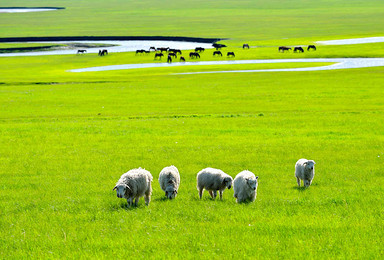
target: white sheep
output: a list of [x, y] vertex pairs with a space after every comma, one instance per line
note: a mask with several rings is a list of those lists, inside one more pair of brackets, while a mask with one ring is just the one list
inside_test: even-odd
[[240, 203], [244, 202], [248, 200], [252, 202], [255, 201], [257, 194], [258, 180], [258, 176], [256, 176], [251, 172], [247, 170], [245, 170], [236, 175], [236, 176], [234, 180], [234, 196], [236, 199], [236, 203]]
[[180, 177], [178, 169], [174, 166], [172, 166], [174, 165], [163, 168], [159, 175], [159, 181], [161, 189], [165, 192], [165, 196], [169, 199], [174, 199], [177, 195], [180, 183]]
[[135, 198], [135, 206], [139, 205], [138, 204], [139, 198], [144, 196], [145, 202], [148, 207], [152, 190], [151, 183], [153, 178], [149, 171], [141, 168], [136, 168], [138, 169], [133, 169], [122, 175], [116, 185], [113, 189], [117, 191], [117, 198], [123, 198], [127, 199], [128, 206], [129, 208], [132, 204]]
[[217, 195], [217, 191], [219, 191], [220, 195], [220, 199], [222, 200], [222, 196], [223, 192], [226, 188], [230, 189], [232, 185], [233, 180], [232, 177], [225, 173], [221, 170], [212, 168], [206, 168], [202, 170], [197, 174], [197, 188], [199, 192], [199, 196], [201, 200], [203, 192], [204, 188], [205, 189], [210, 192], [209, 193], [213, 199], [215, 199]]
[[304, 183], [304, 187], [309, 187], [311, 184], [315, 174], [314, 166], [315, 164], [314, 160], [300, 159], [296, 162], [295, 169], [295, 176], [297, 179], [297, 183], [300, 188], [300, 183], [302, 179]]

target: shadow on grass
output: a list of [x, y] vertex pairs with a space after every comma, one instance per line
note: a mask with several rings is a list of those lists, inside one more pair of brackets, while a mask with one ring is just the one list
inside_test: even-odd
[[121, 202], [117, 204], [114, 204], [110, 205], [110, 209], [113, 211], [126, 210], [130, 210], [128, 211], [135, 210], [139, 209], [146, 206], [144, 205], [146, 204], [142, 205], [141, 205], [140, 201], [137, 207], [133, 205], [130, 207], [128, 207], [128, 205], [126, 201], [122, 202]]

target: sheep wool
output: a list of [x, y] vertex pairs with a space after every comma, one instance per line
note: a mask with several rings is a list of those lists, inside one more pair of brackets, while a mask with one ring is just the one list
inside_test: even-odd
[[297, 179], [297, 183], [300, 188], [301, 179], [302, 181], [303, 179], [304, 187], [309, 187], [311, 184], [313, 180], [315, 173], [314, 167], [315, 163], [313, 160], [301, 159], [300, 159], [296, 162], [295, 169], [295, 176]]
[[133, 204], [133, 200], [135, 200], [134, 203], [136, 207], [140, 198], [144, 196], [145, 202], [147, 206], [149, 205], [152, 191], [151, 183], [153, 178], [149, 171], [141, 168], [136, 168], [138, 169], [133, 169], [122, 175], [117, 183], [113, 189], [117, 191], [117, 198], [123, 198], [127, 199], [128, 207], [129, 207]]
[[258, 182], [258, 176], [256, 176], [251, 172], [247, 170], [245, 170], [236, 175], [236, 176], [234, 180], [234, 197], [236, 198], [236, 202], [239, 203], [245, 202], [247, 201], [254, 202], [256, 198], [257, 194]]
[[161, 189], [165, 192], [165, 196], [169, 199], [174, 199], [178, 193], [178, 191], [180, 183], [180, 175], [178, 170], [174, 165], [163, 168], [159, 175], [159, 182]]
[[232, 177], [225, 173], [221, 170], [212, 168], [206, 168], [202, 170], [197, 174], [197, 188], [199, 192], [199, 196], [201, 200], [203, 194], [203, 190], [206, 189], [209, 193], [212, 198], [215, 199], [217, 195], [217, 191], [219, 191], [220, 195], [220, 199], [222, 200], [223, 191], [227, 188], [230, 189], [232, 185], [233, 180]]

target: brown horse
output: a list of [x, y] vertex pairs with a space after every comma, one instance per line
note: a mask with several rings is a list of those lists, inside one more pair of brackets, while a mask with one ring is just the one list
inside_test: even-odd
[[307, 47], [307, 51], [310, 51], [312, 48], [315, 52], [316, 50], [316, 46], [314, 45], [310, 45]]
[[167, 63], [172, 63], [172, 59], [170, 53], [167, 58]]
[[185, 62], [185, 59], [182, 55], [180, 58], [180, 62]]
[[189, 56], [191, 59], [196, 58], [200, 58], [200, 57], [199, 53], [195, 52], [190, 52]]
[[250, 48], [248, 44], [243, 44], [243, 49], [249, 49]]
[[205, 48], [200, 47], [196, 47], [195, 50], [195, 52], [204, 52]]
[[83, 54], [87, 52], [86, 50], [82, 49], [81, 49], [77, 51], [77, 54]]
[[218, 50], [224, 47], [228, 47], [227, 46], [223, 44], [219, 44], [215, 43], [211, 45], [215, 48], [217, 49], [215, 50]]
[[170, 57], [172, 57], [177, 58], [177, 57], [176, 53], [171, 52], [167, 55]]
[[98, 55], [101, 56], [108, 55], [108, 50], [104, 49], [103, 50], [99, 50], [99, 51]]
[[213, 53], [213, 57], [214, 56], [218, 55], [223, 56], [221, 52], [222, 51], [214, 51]]

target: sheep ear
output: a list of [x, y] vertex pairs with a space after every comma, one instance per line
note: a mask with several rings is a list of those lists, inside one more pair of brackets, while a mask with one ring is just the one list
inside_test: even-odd
[[178, 192], [179, 191], [175, 190], [175, 193], [178, 194]]
[[115, 190], [117, 189], [117, 186], [116, 186], [112, 189]]
[[256, 180], [260, 177], [256, 176]]

